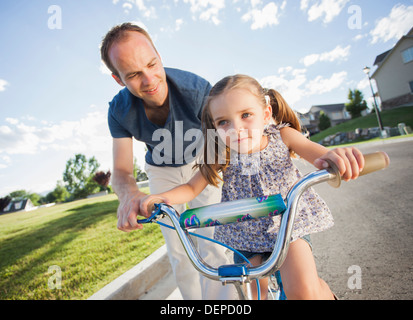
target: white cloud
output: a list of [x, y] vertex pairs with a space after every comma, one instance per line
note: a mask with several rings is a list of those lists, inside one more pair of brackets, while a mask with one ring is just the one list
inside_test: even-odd
[[259, 80], [259, 81], [263, 87], [272, 88], [280, 92], [292, 108], [294, 108], [294, 104], [309, 96], [318, 95], [330, 92], [338, 88], [343, 84], [347, 77], [347, 72], [345, 71], [334, 73], [328, 79], [322, 76], [318, 76], [310, 80], [307, 79], [307, 73], [306, 69], [295, 69], [291, 67], [285, 67], [278, 70], [278, 74], [265, 77]]
[[[87, 114], [82, 118], [76, 121], [62, 121], [58, 123], [45, 123], [37, 119], [29, 124], [25, 118], [8, 118], [5, 125], [0, 125], [0, 177], [6, 177], [6, 186], [0, 186], [0, 194], [7, 194], [13, 190], [26, 189], [38, 192], [51, 189], [56, 185], [56, 181], [60, 179], [66, 161], [77, 153], [81, 153], [88, 157], [95, 156], [99, 163], [102, 170], [110, 170], [112, 166], [112, 139], [107, 124], [107, 112], [95, 111]], [[141, 142], [134, 141], [134, 154], [140, 167], [143, 168], [145, 156], [145, 145]], [[30, 176], [25, 176], [21, 179], [11, 179], [10, 176], [18, 176], [17, 172], [25, 171], [20, 168], [22, 164], [27, 168], [36, 167], [36, 175], [42, 177], [34, 179]], [[40, 153], [42, 158], [42, 163], [33, 163], [32, 158], [37, 158]]]
[[214, 25], [219, 25], [221, 22], [218, 17], [219, 13], [225, 6], [225, 0], [183, 0], [184, 2], [190, 4], [190, 9], [193, 14], [199, 14], [199, 19], [206, 21], [211, 21]]
[[160, 32], [164, 34], [169, 34], [170, 37], [172, 37], [174, 33], [180, 31], [182, 27], [185, 23], [183, 19], [176, 19], [174, 23], [174, 25], [172, 25], [164, 27], [160, 27]]
[[10, 85], [9, 84], [6, 80], [2, 79], [0, 79], [0, 92], [4, 91], [6, 90], [6, 86]]
[[362, 90], [363, 90], [369, 87], [369, 81], [367, 77], [363, 78], [357, 85], [356, 88], [361, 91]]
[[342, 71], [342, 72], [335, 73], [329, 78], [325, 78], [321, 76], [318, 76], [314, 79], [308, 82], [305, 87], [306, 87], [306, 94], [309, 95], [321, 94], [329, 92], [339, 87], [343, 83], [347, 76], [347, 72], [346, 71]]
[[10, 124], [15, 125], [17, 125], [19, 121], [18, 120], [18, 119], [13, 118], [9, 118], [9, 117], [4, 120]]
[[262, 4], [262, 1], [260, 0], [250, 0], [251, 5], [253, 8], [258, 6], [258, 5]]
[[124, 12], [128, 14], [133, 7], [134, 6], [130, 3], [127, 2], [123, 4], [122, 7], [124, 8]]
[[242, 20], [246, 22], [248, 21], [252, 21], [251, 28], [252, 30], [261, 29], [267, 26], [275, 25], [279, 25], [279, 20], [281, 13], [285, 8], [286, 4], [286, 0], [279, 6], [273, 2], [271, 2], [264, 6], [261, 10], [256, 7], [262, 2], [260, 1], [255, 1], [251, 0], [252, 9], [242, 16]]
[[301, 0], [300, 5], [300, 10], [304, 10], [303, 11], [307, 9], [309, 4], [309, 0]]
[[312, 55], [308, 55], [301, 59], [300, 58], [300, 63], [302, 63], [306, 66], [309, 66], [316, 63], [318, 61], [319, 61], [320, 54], [310, 54]]
[[301, 59], [300, 62], [304, 64], [307, 67], [320, 61], [327, 61], [332, 62], [338, 60], [346, 60], [350, 54], [350, 50], [351, 46], [349, 44], [348, 46], [344, 48], [339, 45], [337, 47], [330, 51], [319, 54], [314, 54], [308, 55]]
[[108, 149], [108, 143], [110, 146], [111, 140], [107, 125], [107, 114], [98, 111], [88, 113], [85, 117], [77, 121], [62, 121], [56, 124], [41, 124], [37, 126], [25, 123], [19, 119], [11, 118], [6, 119], [7, 125], [0, 126], [0, 154], [4, 155], [29, 154], [36, 154], [47, 149], [57, 151], [66, 150], [72, 152], [81, 152], [100, 151]]
[[[124, 0], [122, 7], [127, 15], [128, 15], [133, 8], [134, 5], [142, 14], [143, 16], [144, 17], [148, 19], [152, 19], [157, 18], [156, 10], [154, 6], [148, 6], [145, 4], [146, 0]], [[116, 5], [119, 1], [120, 0], [112, 0], [113, 4]]]
[[263, 87], [275, 89], [281, 93], [288, 103], [292, 106], [299, 101], [304, 97], [305, 93], [303, 86], [307, 81], [305, 69], [294, 69], [290, 67], [279, 68], [277, 75], [268, 76], [260, 80], [259, 81]]
[[[45, 122], [38, 119], [30, 120], [27, 116], [19, 118], [7, 118], [0, 127], [0, 177], [8, 182], [0, 187], [0, 194], [7, 194], [12, 191], [22, 189], [38, 192], [51, 189], [56, 185], [56, 181], [62, 178], [62, 171], [67, 160], [80, 152], [88, 157], [95, 156], [99, 163], [102, 170], [110, 170], [112, 166], [112, 141], [107, 124], [107, 113], [103, 111], [93, 111], [76, 121], [63, 121], [56, 123]], [[144, 146], [134, 143], [134, 152], [140, 164], [144, 158]], [[32, 159], [41, 159], [41, 163], [34, 163]], [[21, 179], [14, 179], [18, 175]]]
[[388, 17], [385, 17], [376, 22], [376, 27], [370, 32], [371, 38], [372, 36], [371, 43], [373, 44], [379, 42], [379, 41], [386, 42], [390, 40], [398, 40], [409, 31], [412, 26], [413, 16], [413, 6], [406, 7], [405, 5], [398, 4], [393, 7]]
[[11, 134], [12, 132], [11, 128], [8, 126], [2, 125], [4, 126], [0, 126], [0, 136]]
[[308, 9], [307, 13], [308, 15], [308, 21], [314, 21], [318, 19], [322, 19], [324, 23], [329, 23], [337, 16], [338, 16], [344, 7], [350, 0], [301, 0], [300, 7], [301, 11], [305, 11]]
[[184, 22], [183, 19], [176, 19], [175, 22], [175, 31], [179, 31]]
[[10, 157], [5, 155], [6, 156], [1, 156], [0, 159], [4, 162], [8, 164], [11, 163], [11, 159]]
[[369, 35], [367, 34], [360, 34], [356, 35], [353, 39], [354, 41], [358, 41], [361, 40], [367, 36]]

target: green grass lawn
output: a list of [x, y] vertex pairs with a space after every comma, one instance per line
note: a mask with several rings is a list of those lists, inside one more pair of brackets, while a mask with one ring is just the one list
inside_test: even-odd
[[[366, 116], [357, 118], [327, 129], [321, 132], [310, 137], [311, 141], [317, 142], [332, 134], [339, 132], [346, 132], [353, 131], [358, 128], [365, 128], [378, 127], [378, 123], [376, 114], [374, 113]], [[390, 110], [381, 111], [381, 115], [383, 126], [395, 127], [402, 122], [409, 126], [413, 129], [413, 106], [409, 107], [403, 107]]]
[[[81, 200], [28, 212], [19, 212], [1, 215], [0, 220], [0, 299], [85, 299], [137, 264], [165, 243], [158, 225], [146, 225], [143, 230], [127, 233], [119, 231], [116, 227], [117, 222], [116, 213], [118, 201], [114, 194], [98, 198]], [[62, 275], [61, 289], [50, 289], [48, 285], [49, 278], [56, 275], [48, 272], [50, 266], [59, 266]]]

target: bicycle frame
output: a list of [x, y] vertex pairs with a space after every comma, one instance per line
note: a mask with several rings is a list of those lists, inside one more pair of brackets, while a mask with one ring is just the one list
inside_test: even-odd
[[[340, 176], [338, 170], [334, 164], [330, 163], [330, 168], [320, 170], [312, 172], [304, 176], [292, 186], [285, 200], [286, 206], [286, 210], [282, 213], [280, 225], [273, 251], [270, 257], [259, 266], [249, 266], [245, 264], [237, 264], [225, 265], [215, 268], [206, 263], [201, 257], [191, 239], [187, 230], [181, 228], [179, 215], [174, 208], [163, 203], [155, 204], [155, 209], [151, 217], [143, 220], [139, 220], [138, 223], [147, 223], [154, 222], [166, 216], [169, 217], [192, 264], [202, 275], [213, 280], [220, 281], [224, 284], [234, 284], [241, 300], [248, 299], [252, 299], [250, 281], [270, 276], [280, 269], [287, 255], [299, 200], [304, 191], [313, 186], [320, 183], [327, 182], [334, 187], [339, 187], [341, 182]], [[374, 158], [381, 157], [383, 161], [375, 159], [370, 161], [369, 169], [366, 169], [367, 165], [367, 155], [365, 155], [366, 165], [365, 164], [364, 174], [387, 167], [389, 163], [388, 156], [384, 153], [381, 152], [373, 154]]]

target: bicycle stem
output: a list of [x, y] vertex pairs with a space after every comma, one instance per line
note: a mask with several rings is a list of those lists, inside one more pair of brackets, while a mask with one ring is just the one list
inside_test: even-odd
[[268, 276], [272, 274], [280, 268], [286, 257], [291, 239], [291, 236], [295, 218], [297, 213], [297, 208], [299, 200], [304, 191], [317, 184], [328, 181], [333, 181], [340, 178], [338, 171], [334, 165], [334, 168], [330, 168], [309, 173], [299, 180], [290, 190], [286, 198], [286, 202], [287, 210], [282, 214], [281, 219], [280, 226], [273, 252], [269, 259], [261, 265], [257, 267], [251, 267], [249, 270], [249, 274], [250, 278], [260, 278]]

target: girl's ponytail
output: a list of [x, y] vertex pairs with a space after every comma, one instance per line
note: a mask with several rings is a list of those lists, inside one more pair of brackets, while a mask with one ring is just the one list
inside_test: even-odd
[[299, 119], [296, 114], [289, 106], [282, 96], [279, 92], [273, 89], [264, 89], [264, 93], [270, 97], [270, 102], [272, 109], [272, 115], [276, 123], [276, 124], [287, 123], [293, 128], [301, 132], [301, 127]]

